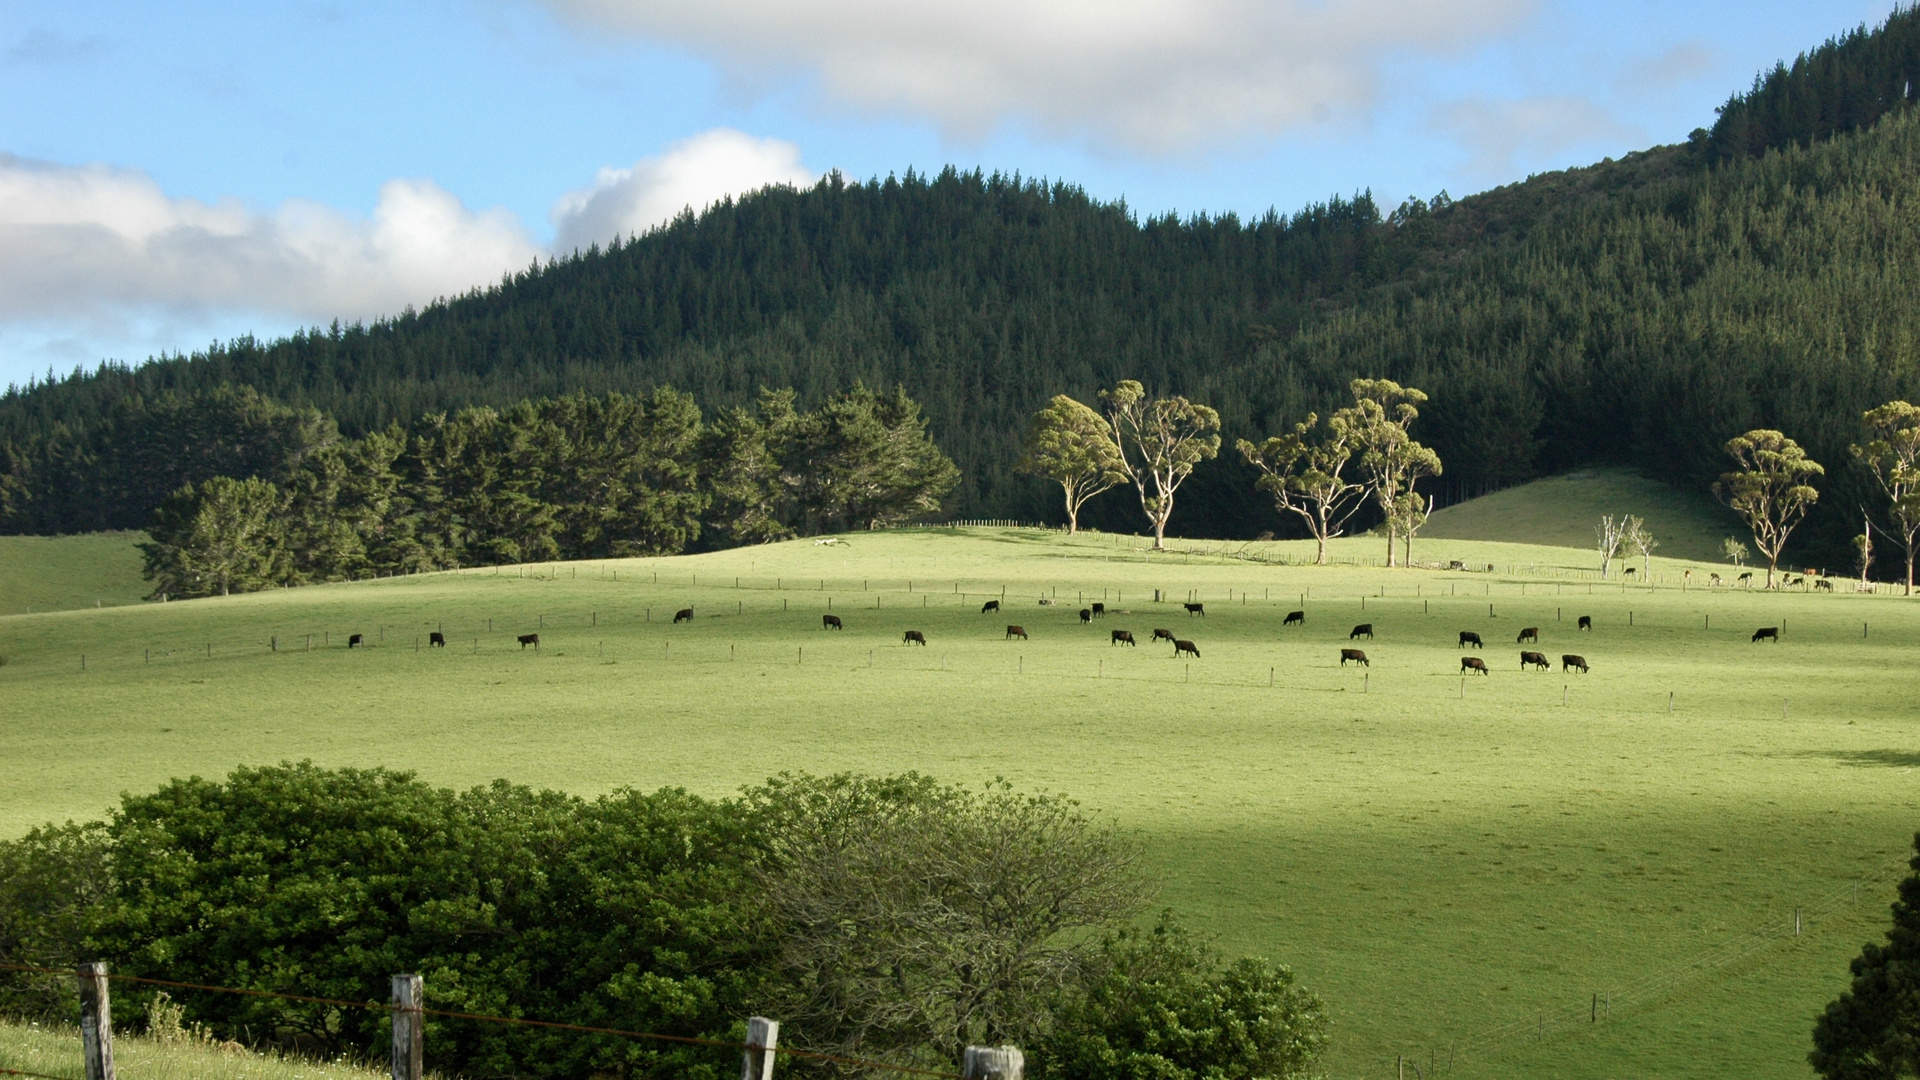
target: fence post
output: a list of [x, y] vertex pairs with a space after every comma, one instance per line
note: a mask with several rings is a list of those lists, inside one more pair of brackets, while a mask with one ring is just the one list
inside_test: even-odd
[[391, 1080], [423, 1080], [423, 977], [417, 974], [402, 974], [391, 976], [392, 1016]]
[[81, 964], [77, 971], [79, 981], [84, 1068], [86, 1080], [116, 1080], [112, 1044], [112, 1029], [107, 967], [103, 961]]
[[777, 1021], [758, 1016], [749, 1018], [743, 1065], [742, 1080], [772, 1080], [779, 1025]]
[[1023, 1080], [1024, 1058], [1020, 1050], [1011, 1046], [991, 1047], [969, 1046], [965, 1051], [963, 1062], [963, 1077], [967, 1080]]

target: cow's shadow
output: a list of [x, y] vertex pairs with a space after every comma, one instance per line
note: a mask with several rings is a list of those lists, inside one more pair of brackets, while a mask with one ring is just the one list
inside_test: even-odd
[[1838, 764], [1856, 767], [1920, 768], [1920, 751], [1879, 749], [1875, 750], [1863, 750], [1805, 751], [1796, 756], [1815, 758], [1825, 758], [1833, 760]]

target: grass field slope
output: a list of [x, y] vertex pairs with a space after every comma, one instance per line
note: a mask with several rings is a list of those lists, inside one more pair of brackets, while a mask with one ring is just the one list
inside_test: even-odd
[[1435, 511], [1420, 536], [1432, 539], [1478, 539], [1592, 550], [1595, 544], [1594, 528], [1603, 515], [1635, 515], [1643, 518], [1660, 545], [1658, 553], [1672, 558], [1719, 562], [1722, 539], [1747, 534], [1734, 516], [1704, 492], [1690, 492], [1620, 469], [1589, 469], [1537, 480]]
[[[684, 558], [505, 567], [194, 601], [1, 617], [0, 833], [101, 813], [120, 791], [282, 759], [414, 769], [440, 784], [476, 784], [498, 777], [590, 794], [626, 784], [724, 794], [783, 770], [922, 773], [1066, 792], [1141, 833], [1167, 903], [1238, 951], [1286, 961], [1327, 1000], [1336, 1025], [1330, 1076], [1390, 1078], [1402, 1054], [1430, 1077], [1805, 1077], [1811, 1018], [1847, 981], [1847, 960], [1883, 926], [1900, 862], [1920, 821], [1919, 606], [1886, 594], [1703, 589], [1680, 560], [1656, 559], [1654, 580], [1630, 588], [1595, 580], [1589, 551], [1422, 537], [1414, 556], [1475, 571], [1385, 570], [1371, 538], [1336, 543], [1337, 566], [1309, 567], [1305, 544], [1198, 544], [1150, 555], [1132, 538], [1022, 530], [925, 529], [772, 545]], [[1155, 628], [1195, 641], [1201, 658], [1176, 659]], [[1546, 652], [1552, 672], [1521, 670], [1521, 648]], [[1490, 674], [1461, 676], [1462, 655], [1484, 657]], [[1340, 664], [1341, 647], [1364, 648], [1371, 665]], [[1561, 654], [1584, 655], [1591, 671], [1563, 672]], [[1077, 612], [1097, 600], [1110, 612], [1083, 625]], [[1481, 634], [1485, 648], [1461, 650], [1460, 631]], [[1779, 627], [1778, 643], [1751, 641], [1758, 627]], [[1139, 647], [1111, 644], [1114, 629], [1132, 630]]]
[[136, 545], [147, 538], [140, 532], [106, 532], [75, 536], [0, 536], [0, 614], [9, 614], [138, 603], [152, 588], [141, 578], [142, 556]]

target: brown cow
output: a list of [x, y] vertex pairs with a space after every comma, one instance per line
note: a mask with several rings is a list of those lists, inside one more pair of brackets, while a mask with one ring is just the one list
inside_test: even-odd
[[1204, 603], [1185, 603], [1183, 606], [1190, 617], [1196, 615], [1205, 616]]
[[1544, 654], [1532, 651], [1522, 651], [1520, 655], [1520, 662], [1523, 672], [1530, 665], [1536, 666], [1543, 671], [1550, 670], [1551, 665]]
[[906, 630], [903, 636], [903, 645], [915, 643], [926, 646], [927, 642], [923, 632], [916, 630]]
[[1132, 647], [1138, 644], [1129, 630], [1115, 630], [1111, 632], [1111, 644], [1116, 644], [1125, 643]]
[[1156, 628], [1153, 631], [1151, 640], [1155, 641], [1164, 640], [1171, 642], [1176, 639], [1170, 630]]
[[1587, 631], [1592, 631], [1592, 620], [1590, 616], [1585, 615], [1578, 616], [1577, 629]]
[[1764, 640], [1770, 640], [1777, 643], [1779, 635], [1778, 627], [1763, 627], [1755, 631], [1750, 640], [1755, 643]]
[[429, 643], [431, 647], [445, 647], [446, 641], [444, 634], [438, 631], [429, 633]]
[[351, 634], [348, 640], [348, 648], [351, 649], [362, 645], [364, 641], [363, 634]]
[[1093, 616], [1091, 609], [1081, 609], [1079, 612], [1079, 617], [1082, 624], [1090, 624]]
[[1516, 639], [1516, 644], [1533, 643], [1538, 643], [1539, 627], [1528, 627], [1522, 629], [1519, 633]]
[[676, 612], [671, 622], [675, 624], [685, 621], [689, 622], [693, 620], [694, 616], [694, 609], [690, 607]]
[[1564, 654], [1561, 658], [1563, 672], [1577, 668], [1584, 674], [1588, 672], [1588, 665], [1583, 656], [1569, 654]]
[[1483, 648], [1483, 643], [1479, 633], [1468, 631], [1460, 631], [1458, 637], [1458, 647], [1466, 647], [1470, 645], [1475, 648]]
[[530, 645], [538, 647], [540, 638], [538, 633], [519, 635], [517, 639], [523, 649]]
[[1005, 639], [1010, 639], [1017, 637], [1023, 640], [1028, 640], [1028, 634], [1022, 626], [1014, 625], [1009, 625], [1006, 629]]
[[1304, 610], [1297, 610], [1287, 614], [1283, 621], [1283, 626], [1300, 625], [1304, 625]]
[[1179, 639], [1174, 642], [1175, 658], [1183, 654], [1189, 654], [1197, 659], [1200, 655], [1195, 644], [1189, 640]]
[[991, 600], [982, 605], [981, 614], [999, 611], [1001, 605], [999, 600]]
[[1374, 636], [1372, 624], [1368, 623], [1356, 625], [1351, 631], [1349, 637], [1350, 641], [1363, 635], [1371, 640]]
[[1490, 674], [1482, 658], [1471, 656], [1461, 657], [1461, 672], [1476, 671], [1484, 675]]
[[826, 614], [822, 616], [823, 629], [840, 630], [844, 629], [842, 621], [838, 616], [830, 614]]
[[1370, 663], [1363, 650], [1348, 648], [1341, 648], [1340, 653], [1340, 664], [1344, 667], [1350, 660], [1362, 665], [1370, 667]]

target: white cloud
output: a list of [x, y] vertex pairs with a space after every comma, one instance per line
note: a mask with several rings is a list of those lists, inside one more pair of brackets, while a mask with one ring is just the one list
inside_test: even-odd
[[498, 279], [502, 272], [523, 267], [541, 253], [518, 218], [502, 209], [475, 213], [428, 180], [392, 180], [382, 186], [372, 219], [354, 217], [317, 203], [294, 200], [268, 212], [231, 200], [212, 203], [168, 196], [144, 173], [98, 165], [67, 167], [0, 154], [0, 320], [44, 322], [49, 319], [115, 320], [130, 312], [257, 311], [314, 320], [372, 317]]
[[606, 243], [616, 237], [641, 234], [689, 208], [698, 213], [725, 196], [744, 194], [772, 185], [809, 186], [817, 177], [800, 163], [800, 147], [778, 139], [758, 138], [730, 129], [715, 129], [671, 145], [661, 156], [646, 159], [627, 169], [603, 168], [592, 185], [561, 197], [552, 210], [556, 250], [564, 253]]
[[1637, 143], [1643, 134], [1617, 121], [1596, 103], [1579, 97], [1538, 97], [1514, 101], [1464, 100], [1434, 111], [1434, 124], [1452, 135], [1470, 155], [1458, 172], [1474, 181], [1510, 179], [1523, 168], [1545, 165], [1563, 156], [1563, 152], [1578, 147], [1596, 147], [1603, 143]]
[[714, 57], [745, 82], [763, 81], [770, 69], [802, 73], [833, 99], [872, 110], [930, 117], [951, 132], [974, 138], [1006, 122], [1030, 123], [1052, 134], [1158, 153], [1188, 150], [1249, 133], [1271, 134], [1369, 104], [1394, 57], [1467, 48], [1510, 29], [1539, 5], [1536, 0], [840, 0], [543, 0], [579, 21], [679, 43]]

